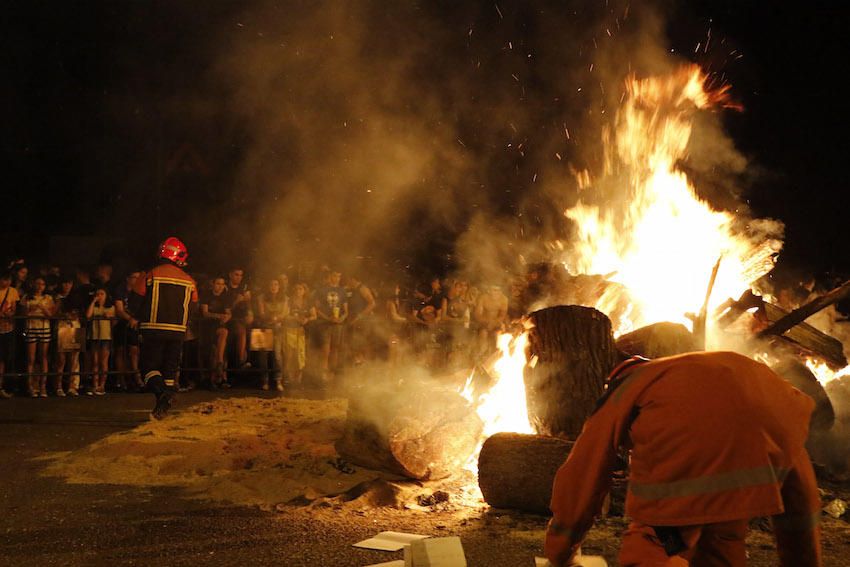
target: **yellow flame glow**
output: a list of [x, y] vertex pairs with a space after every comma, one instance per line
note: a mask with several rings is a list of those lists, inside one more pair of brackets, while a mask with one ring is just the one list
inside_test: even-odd
[[508, 333], [504, 333], [498, 336], [497, 345], [502, 354], [495, 366], [497, 380], [490, 390], [481, 396], [477, 410], [484, 424], [484, 435], [488, 436], [500, 432], [533, 433], [528, 417], [523, 370], [526, 364], [526, 349], [528, 341], [528, 333], [523, 333], [516, 337]]
[[461, 393], [465, 398], [476, 405], [476, 410], [484, 425], [482, 438], [476, 450], [464, 468], [477, 473], [477, 458], [484, 440], [493, 434], [501, 432], [534, 433], [530, 423], [527, 409], [524, 376], [524, 371], [527, 361], [526, 349], [528, 342], [528, 332], [516, 336], [509, 333], [501, 333], [497, 339], [498, 348], [501, 354], [494, 366], [494, 380], [489, 390], [474, 399], [473, 374], [469, 377]]
[[827, 364], [813, 358], [807, 358], [805, 362], [806, 366], [816, 377], [822, 386], [826, 386], [830, 382], [844, 375], [850, 374], [850, 365], [836, 371], [832, 370]]
[[[627, 315], [618, 314], [615, 328], [617, 335], [654, 322], [667, 321], [691, 325], [686, 313], [697, 313], [702, 307], [713, 267], [722, 257], [709, 308], [731, 297], [738, 297], [753, 282], [752, 259], [766, 238], [742, 234], [732, 213], [715, 210], [698, 198], [686, 175], [677, 165], [685, 158], [692, 131], [692, 121], [695, 110], [725, 101], [725, 91], [706, 91], [706, 78], [698, 67], [690, 66], [671, 76], [628, 80], [626, 97], [612, 129], [602, 136], [607, 142], [606, 175], [627, 176], [626, 198], [607, 202], [605, 207], [580, 203], [564, 213], [577, 227], [577, 244], [565, 257], [564, 263], [572, 273], [601, 274], [615, 273], [609, 280], [622, 284], [628, 296], [624, 301], [633, 307]], [[606, 296], [595, 307], [610, 315], [614, 305], [623, 303], [622, 298]]]

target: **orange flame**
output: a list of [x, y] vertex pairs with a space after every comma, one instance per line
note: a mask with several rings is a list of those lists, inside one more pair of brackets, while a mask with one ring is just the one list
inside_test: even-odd
[[850, 365], [847, 366], [839, 370], [832, 370], [826, 363], [810, 357], [806, 359], [805, 363], [807, 367], [816, 377], [822, 386], [826, 386], [830, 382], [844, 375], [850, 374]]
[[[563, 262], [572, 273], [603, 274], [616, 272], [609, 280], [622, 284], [627, 298], [604, 296], [596, 307], [612, 316], [613, 305], [627, 303], [633, 307], [628, 314], [619, 313], [614, 322], [617, 335], [654, 322], [669, 321], [691, 325], [686, 313], [697, 313], [701, 308], [714, 264], [722, 257], [709, 308], [730, 297], [738, 297], [754, 279], [772, 269], [772, 261], [753, 272], [753, 260], [770, 236], [742, 233], [732, 213], [715, 210], [697, 196], [685, 173], [678, 168], [678, 163], [685, 158], [692, 131], [694, 111], [715, 105], [734, 106], [728, 100], [726, 87], [712, 91], [706, 89], [707, 78], [697, 66], [689, 66], [670, 76], [644, 79], [628, 78], [626, 97], [613, 126], [602, 136], [608, 143], [605, 175], [610, 176], [627, 174], [627, 195], [618, 206], [602, 208], [582, 202], [564, 213], [577, 227], [577, 243]], [[773, 241], [772, 251], [778, 251], [778, 241]]]

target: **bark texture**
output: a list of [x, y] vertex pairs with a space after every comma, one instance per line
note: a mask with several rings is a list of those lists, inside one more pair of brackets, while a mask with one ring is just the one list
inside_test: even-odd
[[662, 322], [643, 327], [618, 338], [616, 342], [617, 348], [627, 354], [643, 356], [649, 358], [656, 358], [675, 355], [699, 350], [699, 346], [695, 337], [684, 325], [666, 322]]
[[605, 379], [618, 362], [619, 356], [614, 340], [610, 321], [607, 316], [593, 308], [577, 306], [555, 306], [534, 312], [530, 316], [533, 326], [529, 335], [529, 364], [525, 372], [526, 387], [530, 420], [536, 432], [542, 435], [559, 436], [574, 438], [579, 434], [585, 421], [595, 408], [596, 402], [602, 393]]
[[499, 433], [487, 438], [481, 450], [478, 463], [479, 471], [478, 477], [481, 490], [486, 502], [493, 507], [517, 509], [542, 514], [548, 513], [555, 474], [568, 455], [573, 443], [567, 440], [545, 436], [508, 433]]
[[458, 471], [474, 452], [482, 433], [483, 424], [474, 410], [463, 397], [452, 391], [419, 386], [420, 390], [414, 388], [409, 392], [364, 392], [350, 399], [347, 422], [342, 436], [336, 443], [337, 452], [347, 461], [368, 468], [385, 471], [419, 480], [443, 478]]

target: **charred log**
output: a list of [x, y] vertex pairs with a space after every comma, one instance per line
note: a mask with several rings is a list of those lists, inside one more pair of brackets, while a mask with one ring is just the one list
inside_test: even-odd
[[840, 286], [800, 307], [789, 313], [780, 319], [773, 321], [771, 325], [758, 335], [762, 337], [773, 335], [781, 335], [788, 330], [802, 322], [819, 311], [844, 299], [850, 296], [850, 280]]
[[603, 391], [604, 381], [620, 359], [613, 337], [610, 320], [602, 313], [592, 308], [576, 306], [556, 306], [537, 311], [529, 315], [533, 326], [529, 334], [529, 357], [537, 363], [526, 368], [525, 376], [529, 415], [532, 425], [539, 434], [557, 436], [575, 437], [579, 434], [584, 422], [591, 413]]
[[[820, 357], [833, 369], [843, 368], [848, 362], [844, 354], [843, 345], [839, 340], [832, 337], [805, 323], [798, 323], [778, 337], [782, 341], [790, 343], [805, 354], [811, 354]], [[769, 303], [764, 303], [764, 312], [768, 321], [777, 322], [785, 318], [786, 311]], [[771, 327], [759, 333], [760, 337], [768, 338], [771, 336], [765, 332]]]
[[473, 453], [482, 433], [483, 425], [479, 417], [465, 399], [453, 391], [429, 388], [420, 384], [409, 392], [387, 391], [383, 392], [365, 391], [352, 397], [349, 402], [348, 416], [343, 434], [336, 444], [337, 452], [347, 461], [368, 468], [385, 471], [419, 480], [443, 478], [459, 470]]
[[[566, 459], [573, 445], [572, 441], [544, 436], [507, 433], [500, 433], [491, 437], [484, 443], [479, 458], [479, 486], [486, 502], [492, 507], [507, 508], [548, 515], [553, 483], [557, 471]], [[610, 496], [603, 505], [602, 515], [623, 516], [627, 482], [625, 470], [618, 469], [613, 475]], [[621, 464], [624, 468], [626, 463], [622, 460]]]
[[478, 477], [481, 490], [486, 502], [493, 507], [515, 509], [544, 514], [548, 513], [554, 477], [558, 469], [566, 459], [573, 444], [571, 441], [545, 436], [508, 433], [499, 433], [488, 438], [481, 449], [478, 465], [479, 470]]
[[757, 336], [766, 339], [774, 341], [781, 349], [791, 349], [800, 354], [817, 356], [823, 360], [833, 369], [841, 368], [847, 365], [847, 360], [844, 354], [842, 342], [805, 323], [798, 323], [789, 329], [784, 330], [782, 335], [771, 335], [771, 329], [778, 330], [785, 327], [773, 325], [782, 320], [788, 321], [788, 312], [766, 301], [747, 290], [738, 301], [729, 301], [718, 310], [717, 324], [720, 329], [726, 329], [736, 322], [747, 310], [758, 308], [759, 318], [767, 322], [767, 327], [758, 332]]
[[616, 347], [621, 351], [629, 355], [637, 355], [649, 358], [655, 358], [675, 355], [700, 350], [696, 338], [684, 325], [667, 322], [663, 322], [646, 326], [617, 338]]

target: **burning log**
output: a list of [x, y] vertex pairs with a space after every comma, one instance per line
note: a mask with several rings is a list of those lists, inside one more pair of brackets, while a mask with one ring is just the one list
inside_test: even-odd
[[574, 437], [579, 434], [586, 419], [592, 412], [603, 391], [604, 381], [620, 358], [614, 341], [610, 319], [594, 308], [574, 306], [551, 307], [534, 312], [529, 316], [533, 326], [529, 334], [529, 357], [537, 363], [526, 368], [525, 375], [528, 411], [531, 423], [537, 433], [545, 435]]
[[348, 415], [343, 435], [336, 443], [337, 452], [349, 462], [368, 468], [385, 471], [419, 480], [443, 478], [459, 470], [474, 452], [482, 433], [483, 424], [474, 410], [462, 396], [455, 392], [417, 384], [406, 391], [377, 391], [366, 389], [350, 397]]
[[553, 483], [556, 472], [568, 455], [573, 443], [566, 440], [545, 436], [508, 433], [499, 433], [487, 438], [481, 450], [478, 463], [478, 476], [479, 486], [486, 502], [493, 507], [515, 509], [544, 514], [548, 513]]
[[657, 358], [701, 350], [694, 335], [683, 325], [667, 322], [663, 322], [646, 326], [617, 338], [616, 347], [621, 351], [630, 355], [638, 355], [650, 358]]
[[840, 286], [800, 307], [778, 320], [772, 322], [770, 326], [759, 333], [760, 338], [771, 335], [781, 335], [817, 312], [850, 296], [850, 280]]
[[[831, 368], [836, 369], [842, 368], [847, 365], [847, 360], [844, 354], [843, 345], [839, 340], [832, 337], [805, 323], [798, 323], [777, 337], [785, 342], [789, 342], [809, 354], [813, 354], [823, 359]], [[786, 311], [769, 303], [764, 303], [764, 312], [768, 320], [775, 323], [787, 318]], [[786, 325], [773, 325], [760, 332], [758, 336], [763, 338], [771, 336], [766, 332], [772, 328], [779, 330]]]
[[[746, 311], [754, 308], [758, 308], [760, 315], [769, 322], [769, 326], [757, 334], [759, 338], [772, 338], [785, 346], [790, 346], [809, 355], [814, 355], [822, 359], [833, 369], [841, 368], [847, 365], [847, 360], [843, 351], [843, 344], [838, 340], [805, 323], [799, 322], [789, 329], [784, 328], [789, 320], [789, 313], [779, 307], [765, 301], [748, 290], [736, 301], [730, 300], [718, 309], [718, 314], [717, 324], [720, 329], [725, 329], [734, 323]], [[782, 329], [782, 334], [773, 336], [771, 334]], [[783, 320], [787, 321], [780, 326], [775, 324]]]

